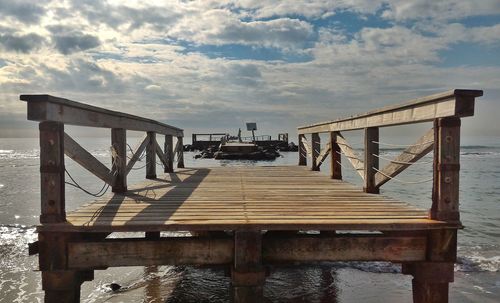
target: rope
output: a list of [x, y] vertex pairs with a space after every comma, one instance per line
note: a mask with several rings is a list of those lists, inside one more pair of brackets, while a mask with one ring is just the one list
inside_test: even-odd
[[[347, 170], [348, 169], [350, 169], [350, 167], [348, 167], [344, 166], [341, 162], [337, 161], [335, 162], [338, 164], [343, 168]], [[358, 175], [362, 180], [363, 178], [358, 174], [360, 173], [356, 173], [356, 175]], [[361, 170], [363, 169], [359, 169], [355, 168], [355, 170]]]
[[382, 145], [396, 147], [411, 147], [425, 145], [429, 144], [434, 143], [434, 139], [433, 141], [429, 141], [421, 143], [415, 144], [406, 145], [400, 144], [396, 144], [386, 143], [377, 141], [373, 141], [371, 142], [377, 144]]
[[[359, 158], [352, 156], [351, 156], [344, 154], [344, 156], [351, 159], [355, 159], [361, 162], [362, 162]], [[338, 151], [335, 152], [338, 153], [340, 155], [342, 155], [342, 153]]]
[[433, 161], [419, 162], [408, 162], [402, 161], [392, 160], [388, 158], [386, 158], [376, 154], [371, 154], [374, 156], [380, 159], [382, 159], [393, 163], [407, 165], [418, 164], [420, 165], [433, 163]]
[[73, 183], [64, 181], [66, 182], [65, 183], [81, 190], [89, 195], [96, 197], [102, 197], [108, 190], [110, 186], [105, 181], [103, 186], [99, 192], [94, 194], [80, 186], [66, 169], [65, 170], [66, 173]]
[[428, 182], [433, 181], [433, 178], [423, 180], [415, 181], [407, 181], [392, 177], [386, 174], [378, 169], [374, 167], [371, 168], [388, 178], [397, 182], [399, 182], [405, 184], [419, 184]]

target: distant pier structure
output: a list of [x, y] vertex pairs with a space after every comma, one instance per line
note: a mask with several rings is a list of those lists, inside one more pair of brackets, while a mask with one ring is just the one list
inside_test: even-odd
[[[325, 261], [385, 261], [400, 265], [403, 273], [412, 276], [413, 303], [448, 303], [449, 284], [454, 281], [454, 264], [457, 259], [457, 232], [461, 227], [459, 201], [460, 139], [461, 119], [474, 114], [475, 98], [483, 95], [482, 91], [457, 89], [341, 119], [298, 127], [299, 165], [281, 166], [232, 166], [184, 168], [183, 129], [152, 120], [47, 95], [22, 95], [21, 100], [28, 102], [28, 119], [39, 122], [40, 150], [40, 222], [37, 242], [30, 244], [30, 254], [38, 254], [45, 303], [79, 303], [81, 284], [94, 279], [94, 271], [123, 266], [146, 266], [167, 265], [224, 266], [231, 280], [230, 293], [234, 303], [264, 302], [263, 285], [274, 266], [309, 264]], [[112, 191], [69, 212], [66, 208], [65, 184], [78, 186], [65, 167], [66, 160], [73, 160], [107, 184]], [[64, 131], [70, 125], [110, 129], [111, 166], [104, 164]], [[380, 188], [388, 182], [399, 182], [403, 186], [423, 182], [432, 182], [432, 197], [424, 209], [380, 194]], [[380, 152], [380, 146], [402, 146], [380, 135], [379, 129], [427, 122], [428, 130], [393, 159]], [[427, 160], [433, 167], [429, 177], [422, 180], [405, 180], [398, 175], [431, 152]], [[142, 160], [146, 180], [136, 184], [128, 184], [127, 175]], [[355, 130], [364, 130], [364, 150], [354, 149], [345, 134]], [[343, 171], [351, 165], [363, 181], [362, 188], [343, 180]], [[145, 137], [133, 148], [127, 148], [127, 131], [142, 131]], [[327, 157], [330, 161], [330, 176], [318, 172]], [[189, 231], [181, 236], [163, 232]], [[328, 134], [328, 140], [322, 143], [320, 134]], [[208, 134], [210, 142], [216, 142], [215, 134]], [[280, 136], [280, 141], [288, 141], [287, 136]], [[129, 232], [142, 233], [141, 238]], [[195, 133], [193, 142], [200, 142]], [[425, 194], [414, 199], [425, 199]]]
[[[211, 146], [218, 146], [223, 138], [228, 138], [239, 139], [236, 137], [231, 137], [229, 133], [192, 133], [192, 144], [186, 146], [188, 150], [202, 150], [206, 149]], [[258, 135], [254, 137], [250, 136], [246, 137], [241, 137], [242, 142], [254, 142], [256, 145], [264, 147], [276, 146], [277, 147], [288, 147], [289, 141], [288, 133], [280, 133], [277, 138], [273, 139], [271, 135]]]

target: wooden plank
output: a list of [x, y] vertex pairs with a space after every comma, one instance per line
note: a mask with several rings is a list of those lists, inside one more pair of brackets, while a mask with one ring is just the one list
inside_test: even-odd
[[360, 156], [356, 153], [341, 134], [340, 133], [337, 137], [337, 143], [344, 154], [348, 160], [352, 165], [358, 174], [364, 179], [364, 163], [360, 160]]
[[322, 164], [328, 156], [329, 155], [330, 155], [331, 148], [329, 147], [331, 146], [330, 143], [327, 143], [324, 149], [322, 150], [318, 156], [316, 167], [320, 168]]
[[109, 239], [104, 241], [94, 242], [72, 242], [68, 243], [68, 267], [75, 269], [98, 268], [117, 266], [136, 266], [159, 265], [213, 265], [230, 264], [233, 259], [233, 243], [232, 239], [227, 239], [180, 237], [171, 237], [153, 241], [139, 239]]
[[380, 189], [376, 186], [375, 179], [375, 175], [379, 167], [379, 146], [377, 142], [379, 141], [379, 129], [375, 127], [365, 128], [364, 144], [365, 148], [364, 175], [364, 185], [363, 190], [367, 193], [373, 193], [378, 194]]
[[127, 174], [131, 171], [136, 162], [140, 159], [141, 155], [149, 143], [149, 137], [146, 135], [138, 146], [134, 149], [133, 154], [128, 163], [126, 169]]
[[156, 140], [155, 141], [155, 148], [156, 154], [162, 163], [165, 168], [168, 164], [165, 153], [163, 151]]
[[126, 129], [118, 129], [114, 128], [111, 130], [112, 152], [112, 192], [118, 193], [122, 193], [127, 191], [127, 173], [126, 169], [127, 161], [127, 152], [126, 133]]
[[313, 236], [300, 235], [302, 236], [272, 238], [264, 237], [263, 252], [263, 258], [265, 263], [303, 263], [325, 261], [387, 261], [396, 262], [423, 261], [426, 257], [426, 237], [397, 237], [375, 236], [339, 236], [335, 237]]
[[155, 179], [157, 178], [156, 169], [156, 148], [157, 144], [156, 139], [156, 134], [153, 132], [149, 132], [147, 133], [148, 139], [148, 143], [146, 147], [146, 179]]
[[311, 159], [312, 165], [312, 170], [314, 171], [318, 171], [321, 169], [318, 165], [318, 158], [320, 153], [321, 145], [320, 141], [320, 137], [318, 133], [312, 133], [311, 136], [311, 153], [312, 161]]
[[41, 205], [40, 223], [44, 223], [65, 222], [65, 177], [64, 154], [65, 147], [64, 132], [64, 125], [56, 122], [42, 122], [39, 124], [40, 138], [40, 163], [41, 183], [40, 187]]
[[337, 142], [337, 137], [341, 134], [338, 132], [330, 132], [330, 177], [335, 180], [342, 180], [342, 173], [341, 150], [339, 145]]
[[[170, 134], [165, 136], [164, 149], [165, 153], [166, 163], [164, 167], [164, 172], [167, 173], [172, 173], [174, 172], [173, 163], [174, 156], [173, 147], [173, 138]], [[193, 134], [193, 138], [195, 138], [195, 134]], [[192, 141], [195, 142], [196, 140]]]
[[121, 128], [138, 131], [152, 131], [158, 133], [179, 136], [183, 136], [183, 130], [172, 126], [149, 119], [124, 113], [109, 110], [49, 95], [21, 95], [20, 100], [28, 102], [28, 120], [41, 121], [52, 121], [72, 125], [111, 128]]
[[87, 170], [108, 184], [112, 186], [112, 172], [103, 164], [91, 154], [86, 150], [82, 147], [68, 135], [64, 132], [64, 153], [70, 158], [79, 164]]
[[438, 119], [435, 124], [435, 138], [434, 179], [432, 199], [431, 216], [433, 218], [446, 221], [459, 221], [459, 185], [460, 155], [460, 119], [456, 118]]
[[420, 159], [433, 150], [434, 142], [434, 129], [431, 129], [425, 134], [421, 137], [412, 145], [407, 148], [397, 157], [390, 163], [385, 166], [380, 172], [376, 172], [375, 177], [375, 181], [376, 187], [380, 187], [403, 171], [413, 163], [417, 162]]
[[483, 91], [479, 90], [466, 90], [456, 89], [450, 91], [421, 98], [418, 98], [405, 103], [386, 107], [366, 113], [346, 118], [299, 127], [297, 132], [301, 134], [362, 129], [370, 127], [377, 127], [407, 124], [432, 121], [437, 118], [452, 117], [459, 117], [472, 116], [474, 112], [474, 105], [475, 97], [479, 97], [483, 95]]
[[182, 136], [178, 136], [177, 139], [177, 147], [176, 151], [177, 155], [177, 167], [180, 168], [184, 168], [184, 153], [183, 138]]

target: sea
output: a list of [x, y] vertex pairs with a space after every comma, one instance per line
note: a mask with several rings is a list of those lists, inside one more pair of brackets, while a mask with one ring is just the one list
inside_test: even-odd
[[[458, 261], [455, 267], [455, 281], [450, 286], [450, 302], [500, 302], [500, 138], [490, 137], [474, 137], [473, 140], [462, 140], [460, 182], [460, 199], [461, 219], [465, 228], [459, 231], [458, 246]], [[43, 302], [40, 273], [37, 269], [37, 256], [28, 256], [28, 244], [38, 239], [35, 227], [38, 223], [40, 210], [39, 142], [37, 138], [0, 138], [0, 302]], [[411, 302], [411, 276], [402, 275], [399, 266], [383, 262], [327, 262], [301, 267], [274, 267], [266, 281], [264, 292], [267, 302], [357, 302], [372, 303]], [[126, 267], [95, 271], [95, 279], [82, 285], [81, 302], [229, 302], [229, 280], [223, 268], [204, 268], [188, 266], [157, 266], [153, 267]], [[432, 183], [425, 181], [432, 177], [432, 157], [427, 156], [382, 187], [382, 194], [400, 199], [424, 208], [430, 208]], [[194, 153], [185, 152], [185, 167], [203, 167], [245, 165], [297, 165], [298, 153], [286, 152], [274, 161], [230, 161], [207, 159], [194, 159]], [[66, 159], [66, 168], [82, 187], [93, 193], [98, 193], [104, 184], [71, 160]], [[79, 142], [103, 163], [110, 164], [109, 138], [79, 138]], [[93, 198], [79, 189], [66, 186], [67, 209], [71, 210]], [[386, 160], [398, 155], [403, 147], [389, 145], [380, 147], [381, 167]], [[144, 163], [138, 162], [128, 178], [130, 184], [143, 180], [145, 175]], [[361, 185], [361, 180], [344, 158], [343, 176], [345, 180]], [[323, 173], [328, 174], [329, 163], [325, 162], [322, 167]], [[133, 146], [140, 138], [130, 138], [129, 143]], [[165, 233], [164, 236], [179, 236], [183, 233]], [[112, 283], [120, 286], [119, 290], [112, 290]]]

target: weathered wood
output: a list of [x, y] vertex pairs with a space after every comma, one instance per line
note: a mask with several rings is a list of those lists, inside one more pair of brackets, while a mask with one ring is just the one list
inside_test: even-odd
[[377, 142], [379, 141], [379, 129], [376, 127], [365, 128], [364, 144], [365, 148], [364, 173], [364, 185], [363, 190], [368, 193], [379, 193], [379, 189], [376, 185], [375, 180], [375, 175], [379, 167], [379, 146]]
[[127, 174], [131, 171], [136, 162], [140, 159], [141, 155], [148, 145], [149, 143], [149, 137], [146, 135], [138, 146], [133, 150], [133, 154], [128, 163], [126, 169]]
[[127, 191], [127, 173], [126, 169], [127, 163], [127, 154], [126, 129], [118, 129], [114, 128], [111, 130], [112, 152], [112, 191], [116, 193], [122, 193]]
[[262, 236], [260, 231], [238, 231], [234, 233], [234, 262], [231, 274], [232, 280], [232, 288], [233, 302], [238, 303], [246, 303], [261, 302], [263, 299], [263, 286], [265, 279], [265, 271], [262, 264]]
[[447, 118], [437, 120], [435, 124], [435, 137], [434, 151], [435, 159], [433, 192], [432, 197], [431, 217], [439, 220], [448, 221], [459, 221], [459, 195], [460, 143], [460, 118]]
[[111, 185], [113, 184], [112, 173], [109, 169], [91, 154], [86, 150], [82, 147], [68, 135], [64, 132], [64, 153], [70, 158], [79, 164], [94, 175], [108, 184]]
[[233, 241], [229, 238], [206, 238], [184, 237], [171, 237], [153, 241], [138, 239], [108, 239], [104, 241], [94, 242], [76, 242], [68, 243], [68, 268], [73, 269], [87, 269], [117, 266], [136, 266], [159, 265], [213, 265], [230, 264], [233, 259]]
[[352, 165], [356, 171], [363, 179], [365, 178], [364, 171], [364, 165], [363, 161], [360, 160], [360, 156], [356, 153], [341, 134], [340, 133], [337, 137], [337, 143], [339, 147], [342, 151], [347, 159]]
[[316, 167], [317, 165], [318, 169], [320, 168], [322, 164], [330, 154], [331, 149], [330, 147], [330, 143], [327, 143], [325, 147], [326, 148], [323, 148], [318, 156]]
[[308, 235], [298, 235], [300, 236], [276, 238], [264, 238], [263, 251], [263, 258], [265, 263], [305, 263], [323, 261], [388, 261], [395, 262], [424, 261], [426, 258], [426, 237], [393, 237], [366, 235], [358, 236], [337, 236], [333, 237]]
[[80, 303], [80, 286], [85, 279], [79, 271], [58, 270], [56, 271], [42, 271], [42, 288], [45, 292], [44, 303]]
[[[166, 163], [164, 167], [164, 172], [167, 173], [171, 173], [174, 171], [173, 166], [173, 160], [174, 156], [173, 149], [173, 138], [170, 134], [165, 136], [164, 148], [164, 152], [166, 160]], [[195, 134], [193, 134], [194, 139], [195, 138]]]
[[177, 137], [177, 167], [180, 168], [184, 168], [184, 150], [183, 141], [183, 137]]
[[397, 157], [390, 163], [385, 166], [380, 172], [376, 172], [375, 177], [375, 181], [376, 187], [380, 187], [403, 171], [413, 163], [417, 162], [420, 159], [433, 150], [434, 142], [434, 129], [431, 129], [425, 134], [421, 137], [412, 145], [407, 148]]
[[156, 148], [157, 144], [156, 139], [156, 134], [153, 132], [149, 132], [147, 133], [148, 139], [148, 143], [146, 147], [146, 178], [149, 179], [153, 179], [157, 178], [156, 169]]
[[371, 127], [377, 127], [408, 124], [432, 121], [438, 118], [453, 117], [451, 116], [459, 117], [472, 116], [474, 112], [474, 104], [475, 98], [483, 95], [482, 90], [462, 90], [457, 89], [446, 92], [416, 99], [403, 104], [390, 106], [363, 114], [357, 115], [351, 117], [299, 127], [298, 130], [299, 134], [328, 132], [335, 131], [353, 130]]
[[341, 151], [339, 144], [337, 142], [337, 137], [338, 137], [340, 133], [336, 132], [330, 132], [330, 178], [338, 180], [342, 180]]
[[299, 161], [298, 165], [301, 166], [307, 166], [307, 151], [304, 143], [305, 137], [305, 135], [301, 134], [298, 138], [298, 145], [299, 143], [298, 149], [299, 157]]
[[318, 158], [320, 153], [321, 145], [320, 141], [320, 137], [318, 133], [313, 133], [311, 136], [311, 150], [312, 161], [311, 159], [312, 165], [312, 170], [314, 171], [318, 171], [321, 169], [318, 165]]
[[454, 264], [451, 262], [417, 262], [415, 263], [403, 264], [403, 273], [413, 275], [412, 285], [413, 291], [413, 303], [447, 303], [449, 298], [449, 283], [454, 281]]
[[167, 164], [166, 156], [165, 154], [158, 143], [158, 142], [155, 141], [155, 150], [156, 154], [162, 163], [165, 168]]
[[21, 95], [20, 100], [28, 102], [28, 119], [36, 121], [52, 121], [72, 125], [111, 128], [121, 128], [138, 131], [152, 131], [158, 133], [179, 136], [183, 136], [183, 130], [172, 126], [149, 119], [97, 107], [49, 95]]
[[41, 208], [40, 223], [49, 223], [64, 222], [66, 214], [65, 211], [65, 177], [64, 154], [65, 146], [64, 141], [64, 125], [56, 122], [42, 122], [39, 124], [40, 138], [40, 162], [41, 184], [40, 188], [41, 194]]

